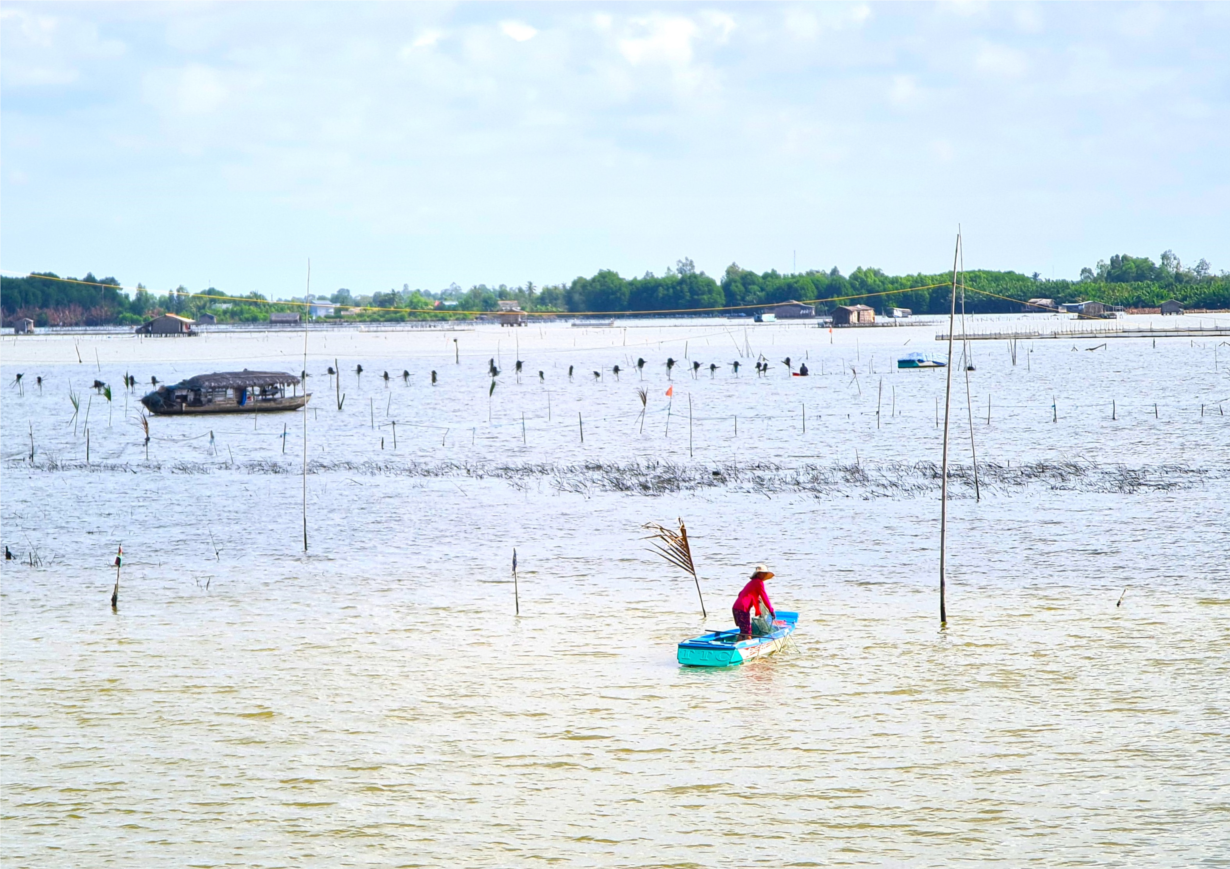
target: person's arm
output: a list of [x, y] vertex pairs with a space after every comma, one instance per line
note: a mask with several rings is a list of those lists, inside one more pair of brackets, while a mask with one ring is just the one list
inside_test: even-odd
[[762, 585], [761, 590], [763, 601], [771, 616], [774, 620], [776, 617], [775, 609], [773, 606], [768, 596], [767, 591]]

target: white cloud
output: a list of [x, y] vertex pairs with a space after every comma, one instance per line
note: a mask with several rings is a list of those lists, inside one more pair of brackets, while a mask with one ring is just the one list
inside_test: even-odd
[[708, 11], [701, 13], [700, 17], [708, 29], [714, 33], [714, 40], [716, 44], [723, 45], [727, 43], [731, 35], [735, 30], [737, 25], [733, 17], [725, 13]]
[[1118, 31], [1126, 36], [1137, 39], [1154, 37], [1164, 22], [1164, 12], [1160, 7], [1154, 4], [1146, 3], [1142, 4], [1132, 4], [1122, 8], [1127, 9], [1118, 18], [1116, 23]]
[[1024, 33], [1035, 34], [1042, 32], [1044, 25], [1043, 17], [1037, 6], [1031, 4], [1020, 6], [1014, 9], [1012, 17], [1017, 30]]
[[[165, 258], [169, 285], [191, 278], [190, 256], [233, 260], [237, 268], [267, 276], [270, 246], [290, 250], [318, 227], [341, 268], [407, 269], [431, 282], [571, 277], [604, 262], [635, 270], [661, 266], [695, 235], [698, 265], [712, 269], [711, 255], [764, 260], [789, 232], [825, 233], [816, 209], [759, 210], [764, 188], [784, 189], [791, 201], [823, 202], [842, 214], [826, 244], [843, 270], [858, 264], [860, 243], [879, 258], [891, 242], [846, 229], [877, 217], [868, 202], [902, 189], [958, 207], [964, 191], [937, 184], [946, 160], [960, 161], [968, 187], [998, 198], [1036, 190], [1054, 214], [1080, 189], [1083, 203], [1122, 201], [1120, 171], [1154, 179], [1165, 166], [1165, 195], [1189, 204], [1188, 213], [1225, 213], [1214, 197], [1227, 135], [1218, 123], [1230, 74], [1214, 53], [1158, 37], [1123, 53], [1117, 22], [1129, 9], [1072, 5], [963, 7], [972, 17], [921, 5], [866, 6], [851, 4], [608, 6], [316, 6], [309, 17], [261, 4], [49, 6], [2, 0], [3, 235], [42, 264], [56, 261], [64, 211], [45, 208], [86, 185], [90, 197], [115, 201], [145, 233], [100, 237], [83, 221], [69, 221], [68, 231], [140, 262]], [[1160, 35], [1200, 32], [1208, 46], [1226, 41], [1230, 18], [1213, 8], [1161, 4]], [[232, 220], [239, 198], [246, 204], [233, 247], [193, 252], [195, 229]], [[923, 123], [958, 109], [979, 122], [957, 136]], [[714, 206], [681, 208], [671, 195], [683, 186]], [[173, 210], [152, 191], [173, 187], [190, 206]], [[1003, 218], [1025, 233], [1046, 221], [1016, 213]], [[526, 46], [507, 30], [530, 19], [535, 33]], [[518, 232], [556, 241], [535, 246], [507, 243]], [[113, 59], [93, 60], [73, 46], [122, 52]], [[1207, 219], [1180, 226], [1189, 235], [1209, 234]], [[1131, 138], [1120, 135], [1123, 116], [1140, 119]], [[182, 243], [189, 256], [163, 256]]]
[[217, 111], [228, 98], [228, 90], [221, 74], [215, 69], [199, 64], [193, 64], [180, 69], [157, 71], [146, 76], [145, 91], [147, 100], [166, 113], [178, 115], [206, 115]]
[[982, 72], [1006, 78], [1018, 78], [1024, 75], [1027, 70], [1028, 64], [1027, 58], [1024, 52], [1004, 45], [984, 42], [979, 46], [974, 59], [975, 68]]
[[939, 8], [950, 13], [963, 17], [970, 17], [981, 16], [987, 11], [988, 5], [984, 0], [946, 0], [939, 4]]
[[824, 4], [814, 6], [792, 5], [787, 7], [783, 19], [785, 29], [790, 36], [803, 40], [814, 40], [826, 31], [841, 31], [849, 27], [858, 28], [864, 25], [871, 18], [872, 10], [868, 5], [862, 3], [852, 6], [844, 6]]
[[644, 63], [662, 63], [676, 67], [687, 66], [693, 59], [692, 41], [697, 35], [698, 27], [690, 18], [679, 16], [669, 16], [654, 13], [651, 17], [632, 19], [630, 23], [644, 35], [622, 39], [618, 42], [619, 51], [632, 66]]
[[523, 22], [515, 21], [505, 21], [500, 24], [500, 29], [505, 35], [514, 40], [520, 42], [524, 42], [530, 40], [538, 33], [537, 29]]
[[409, 51], [418, 48], [424, 48], [436, 45], [443, 38], [444, 33], [437, 29], [429, 29], [424, 31], [405, 49], [403, 49], [403, 56]]
[[913, 76], [909, 75], [894, 75], [889, 90], [889, 100], [895, 105], [902, 107], [911, 107], [917, 103], [919, 96], [919, 89]]
[[96, 26], [68, 17], [29, 13], [20, 9], [0, 9], [0, 36], [3, 40], [0, 60], [3, 64], [3, 81], [6, 86], [43, 86], [68, 85], [81, 80], [81, 67], [91, 61], [116, 59], [125, 53], [125, 45], [117, 40], [99, 38]]

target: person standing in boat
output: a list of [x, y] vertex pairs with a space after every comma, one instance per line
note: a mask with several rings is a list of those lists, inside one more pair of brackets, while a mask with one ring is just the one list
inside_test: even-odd
[[765, 580], [772, 578], [775, 574], [769, 571], [764, 564], [758, 564], [753, 572], [750, 579], [739, 594], [732, 608], [734, 620], [740, 631], [740, 640], [750, 639], [753, 635], [752, 616], [754, 611], [757, 616], [762, 616], [767, 612], [772, 620], [777, 616], [764, 586]]

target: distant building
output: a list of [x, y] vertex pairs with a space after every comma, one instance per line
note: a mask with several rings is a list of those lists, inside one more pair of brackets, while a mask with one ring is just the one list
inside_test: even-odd
[[308, 316], [312, 318], [332, 316], [337, 313], [340, 306], [330, 302], [322, 301], [313, 301], [308, 304]]
[[13, 321], [13, 326], [14, 334], [33, 334], [35, 331], [34, 321], [29, 318], [21, 318]]
[[1046, 298], [1031, 298], [1026, 304], [1022, 306], [1022, 313], [1049, 313], [1057, 310], [1054, 299]]
[[524, 325], [529, 321], [526, 315], [521, 309], [519, 303], [515, 300], [499, 300], [498, 305], [499, 309], [496, 316], [499, 321], [501, 326], [520, 326]]
[[270, 325], [298, 325], [301, 320], [301, 315], [296, 312], [274, 312], [270, 314]]
[[1160, 307], [1160, 313], [1163, 315], [1184, 315], [1184, 309], [1182, 305], [1175, 300], [1167, 300], [1162, 303]]
[[772, 313], [779, 319], [799, 319], [812, 318], [816, 315], [814, 306], [806, 305], [792, 300], [787, 302], [779, 304], [772, 309]]
[[1098, 319], [1106, 317], [1107, 307], [1102, 303], [1094, 301], [1081, 301], [1072, 303], [1063, 303], [1061, 307], [1063, 311], [1076, 314], [1078, 318]]
[[196, 321], [198, 325], [216, 325], [216, 315], [208, 313], [204, 313], [199, 315]]
[[904, 319], [912, 317], [912, 310], [907, 308], [902, 308], [894, 307], [889, 309], [889, 317], [895, 319]]
[[852, 326], [873, 325], [875, 321], [874, 310], [870, 307], [862, 304], [850, 306], [838, 306], [833, 309], [832, 316], [832, 322], [834, 326]]
[[148, 321], [134, 331], [138, 335], [189, 335], [194, 334], [192, 328], [194, 321], [174, 314], [165, 314]]

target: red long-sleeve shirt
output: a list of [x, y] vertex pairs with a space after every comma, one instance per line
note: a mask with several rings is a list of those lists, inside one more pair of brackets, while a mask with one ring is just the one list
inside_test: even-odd
[[750, 612], [754, 608], [757, 615], [763, 615], [765, 608], [775, 617], [775, 610], [768, 596], [762, 579], [753, 577], [744, 587], [738, 596], [733, 606], [733, 610], [743, 612]]

